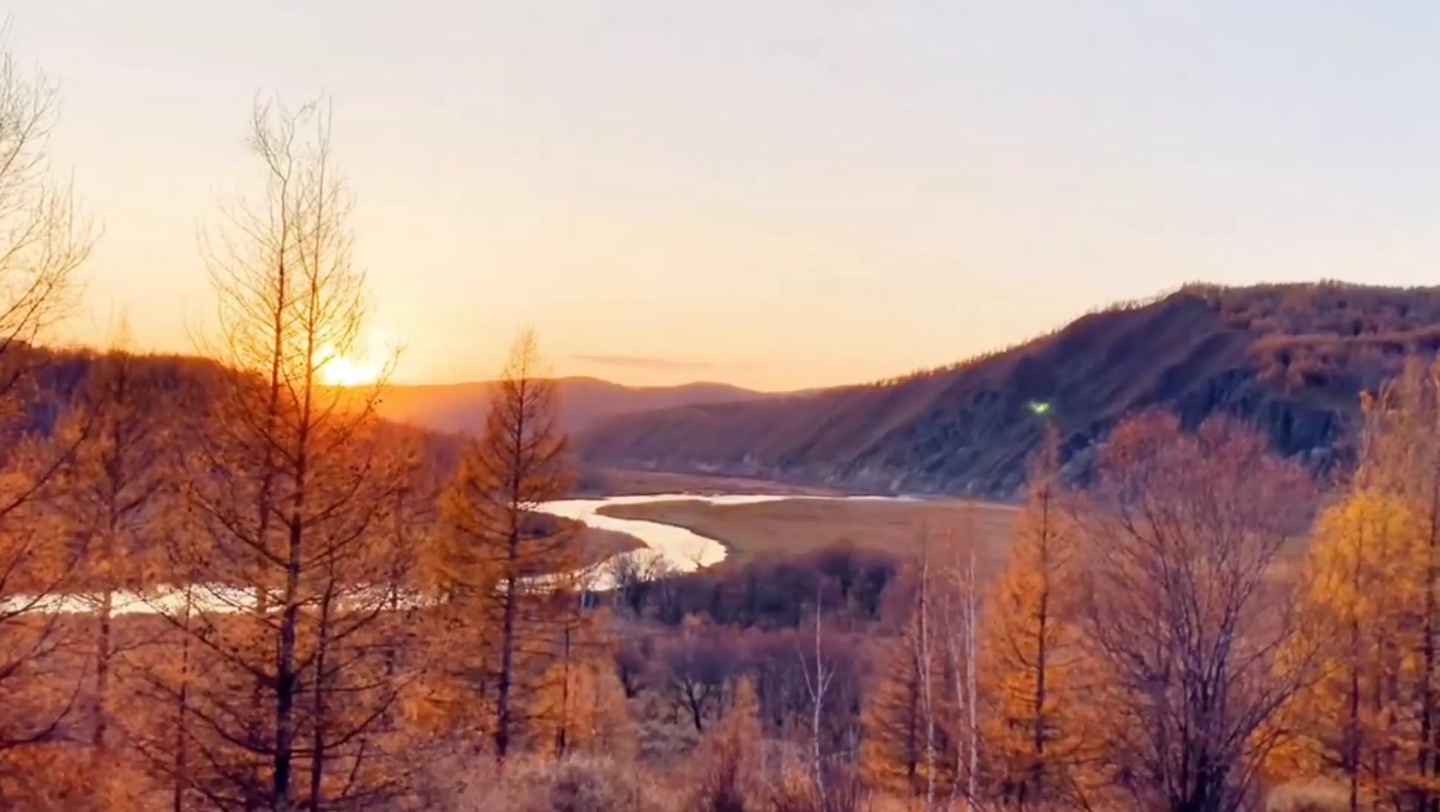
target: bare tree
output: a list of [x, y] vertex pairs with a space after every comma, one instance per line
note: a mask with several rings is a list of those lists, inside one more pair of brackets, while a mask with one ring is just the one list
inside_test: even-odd
[[834, 677], [834, 672], [828, 665], [822, 643], [823, 597], [824, 580], [817, 580], [813, 630], [813, 670], [806, 663], [802, 652], [801, 663], [804, 668], [805, 687], [811, 704], [810, 752], [812, 780], [822, 808], [825, 808], [827, 796], [825, 777], [826, 768], [822, 744], [823, 740], [825, 704], [827, 695]]
[[1267, 724], [1307, 678], [1304, 662], [1293, 649], [1296, 625], [1293, 584], [1273, 567], [1284, 549], [1308, 528], [1314, 488], [1304, 469], [1271, 455], [1264, 437], [1223, 419], [1205, 423], [1194, 435], [1183, 432], [1174, 416], [1152, 414], [1118, 427], [1103, 454], [1101, 481], [1083, 510], [1084, 530], [1090, 554], [1084, 622], [1088, 649], [1098, 671], [1094, 697], [1117, 784], [1130, 792], [1140, 808], [1193, 812], [1234, 812], [1247, 802], [1263, 760], [1278, 741], [1282, 731]]
[[[44, 330], [69, 313], [77, 287], [76, 273], [95, 245], [97, 232], [79, 212], [71, 188], [53, 183], [47, 145], [58, 113], [58, 88], [42, 74], [27, 74], [7, 49], [0, 57], [0, 356], [14, 362], [13, 350], [26, 350]], [[0, 392], [9, 392], [25, 364], [10, 363], [0, 384]]]
[[661, 652], [659, 681], [664, 685], [674, 708], [685, 713], [697, 732], [704, 732], [709, 717], [719, 713], [728, 686], [738, 671], [734, 654], [723, 635], [714, 631], [700, 628], [698, 623], [687, 620], [679, 640], [672, 643]]
[[[967, 527], [966, 542], [955, 551], [955, 559], [948, 569], [941, 609], [942, 630], [950, 680], [950, 697], [956, 712], [953, 741], [956, 777], [951, 787], [951, 805], [962, 796], [972, 809], [979, 804], [977, 785], [980, 752], [979, 717], [980, 692], [977, 671], [978, 658], [977, 635], [979, 620], [979, 602], [976, 575], [976, 554], [971, 529]], [[959, 778], [963, 769], [964, 781]]]
[[662, 555], [647, 549], [614, 556], [604, 565], [603, 575], [608, 576], [615, 606], [626, 606], [636, 618], [643, 613], [653, 592], [657, 590], [663, 580], [674, 575], [674, 569]]

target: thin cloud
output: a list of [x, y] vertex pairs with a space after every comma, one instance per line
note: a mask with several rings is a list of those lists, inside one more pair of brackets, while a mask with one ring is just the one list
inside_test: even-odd
[[680, 360], [648, 356], [620, 355], [601, 355], [582, 354], [573, 356], [573, 360], [587, 364], [614, 368], [635, 369], [654, 371], [679, 371], [688, 372], [709, 371], [717, 369], [717, 365], [708, 362]]

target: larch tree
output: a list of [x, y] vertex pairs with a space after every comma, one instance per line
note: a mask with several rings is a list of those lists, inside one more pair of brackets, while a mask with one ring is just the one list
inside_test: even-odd
[[1414, 678], [1416, 661], [1405, 653], [1407, 638], [1413, 637], [1410, 619], [1422, 596], [1425, 549], [1410, 511], [1399, 501], [1363, 487], [1363, 479], [1321, 517], [1310, 551], [1310, 585], [1304, 597], [1302, 636], [1297, 643], [1302, 655], [1312, 651], [1317, 654], [1316, 677], [1285, 708], [1278, 722], [1296, 734], [1273, 755], [1270, 772], [1283, 780], [1333, 779], [1345, 785], [1350, 812], [1382, 804], [1401, 807], [1410, 790], [1408, 761], [1399, 760], [1405, 733], [1395, 725], [1409, 695], [1400, 686]]
[[[1440, 368], [1412, 359], [1400, 376], [1363, 404], [1366, 418], [1359, 460], [1346, 513], [1336, 518], [1335, 538], [1317, 547], [1318, 586], [1332, 604], [1327, 615], [1343, 627], [1333, 630], [1342, 640], [1354, 639], [1354, 649], [1342, 653], [1350, 663], [1351, 693], [1361, 707], [1336, 717], [1347, 730], [1345, 771], [1376, 775], [1376, 786], [1369, 788], [1395, 804], [1421, 812], [1440, 810], [1440, 614]], [[1360, 697], [1366, 670], [1383, 669], [1385, 686], [1373, 686], [1368, 703]], [[1348, 574], [1351, 587], [1341, 588]]]
[[989, 600], [984, 648], [984, 691], [993, 707], [985, 740], [999, 796], [1020, 808], [1072, 800], [1084, 732], [1074, 710], [1084, 699], [1075, 695], [1080, 642], [1077, 571], [1081, 564], [1081, 540], [1060, 481], [1058, 438], [1051, 432], [1030, 468], [1027, 498], [1018, 518], [1006, 570]]
[[1251, 800], [1262, 767], [1285, 732], [1269, 723], [1309, 681], [1311, 658], [1297, 648], [1297, 583], [1278, 567], [1283, 553], [1309, 531], [1314, 485], [1306, 469], [1271, 454], [1267, 438], [1226, 419], [1213, 419], [1187, 434], [1172, 415], [1152, 413], [1118, 426], [1102, 453], [1099, 480], [1080, 509], [1086, 546], [1084, 602], [1081, 613], [1087, 657], [1097, 675], [1088, 699], [1098, 707], [1098, 741], [1115, 770], [1113, 783], [1142, 808], [1190, 812], [1235, 812]]
[[[412, 680], [392, 672], [399, 625], [389, 616], [398, 555], [388, 514], [406, 483], [411, 461], [374, 412], [380, 384], [343, 388], [327, 384], [327, 367], [353, 352], [362, 333], [365, 311], [365, 277], [351, 262], [350, 196], [331, 154], [329, 114], [313, 103], [294, 111], [262, 103], [255, 108], [249, 143], [262, 168], [264, 192], [256, 203], [235, 207], [205, 251], [218, 295], [218, 327], [205, 348], [225, 365], [188, 469], [185, 493], [196, 527], [177, 537], [180, 572], [196, 593], [183, 612], [169, 605], [164, 613], [190, 641], [185, 674], [205, 673], [205, 679], [155, 679], [176, 699], [183, 690], [190, 724], [187, 786], [217, 809], [317, 812], [369, 803], [403, 792], [407, 771], [387, 726]], [[162, 752], [156, 763], [174, 763]]]
[[26, 767], [11, 764], [26, 757], [21, 751], [51, 739], [76, 701], [80, 670], [60, 662], [58, 655], [73, 642], [52, 610], [57, 593], [65, 587], [77, 559], [75, 550], [57, 542], [67, 536], [56, 514], [57, 480], [87, 435], [83, 421], [68, 413], [67, 405], [46, 397], [46, 382], [38, 379], [36, 341], [71, 308], [78, 285], [77, 273], [95, 243], [95, 232], [77, 212], [71, 189], [51, 181], [47, 144], [57, 113], [57, 88], [42, 75], [24, 71], [7, 49], [0, 57], [0, 449], [0, 644], [0, 694], [6, 698], [6, 712], [0, 722], [0, 800], [15, 805], [15, 794], [33, 791]]
[[153, 366], [142, 368], [123, 347], [92, 359], [77, 399], [91, 434], [64, 473], [64, 513], [71, 525], [77, 549], [83, 551], [83, 566], [79, 568], [76, 585], [90, 600], [94, 625], [92, 654], [93, 682], [89, 690], [88, 713], [95, 808], [107, 810], [127, 808], [119, 793], [135, 789], [117, 757], [116, 712], [117, 684], [124, 678], [125, 657], [143, 641], [134, 634], [118, 635], [115, 621], [121, 595], [133, 602], [136, 591], [164, 574], [163, 541], [174, 527], [176, 478], [174, 383], [157, 374]]
[[571, 527], [537, 513], [541, 503], [563, 497], [571, 487], [572, 476], [566, 454], [566, 439], [557, 423], [555, 385], [545, 377], [535, 334], [527, 331], [516, 340], [494, 393], [482, 434], [469, 443], [453, 482], [442, 498], [441, 513], [445, 536], [441, 555], [442, 589], [452, 609], [453, 622], [477, 660], [466, 665], [467, 676], [485, 707], [483, 724], [497, 759], [504, 760], [533, 725], [538, 695], [546, 690], [572, 618], [569, 608], [550, 598], [551, 590], [568, 588], [565, 576], [581, 566], [579, 540]]

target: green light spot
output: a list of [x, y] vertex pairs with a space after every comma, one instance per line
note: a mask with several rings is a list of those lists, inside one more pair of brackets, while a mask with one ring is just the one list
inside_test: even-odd
[[1042, 416], [1048, 414], [1051, 408], [1051, 404], [1047, 402], [1030, 401], [1029, 406], [1030, 410], [1036, 415], [1040, 415]]

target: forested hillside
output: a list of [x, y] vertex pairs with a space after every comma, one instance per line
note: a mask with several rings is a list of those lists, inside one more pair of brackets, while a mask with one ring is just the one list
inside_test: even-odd
[[620, 467], [739, 474], [884, 491], [951, 492], [1009, 496], [1022, 484], [1024, 464], [1048, 424], [1059, 429], [1066, 462], [1077, 476], [1088, 471], [1096, 446], [1122, 418], [1155, 406], [1175, 411], [1190, 428], [1214, 414], [1228, 414], [1260, 427], [1282, 452], [1325, 466], [1344, 457], [1346, 431], [1358, 415], [1359, 394], [1397, 373], [1407, 354], [1432, 355], [1440, 344], [1440, 288], [1392, 289], [1336, 284], [1235, 287], [1190, 286], [1152, 302], [1121, 306], [1084, 316], [1056, 332], [1014, 348], [908, 378], [755, 402], [685, 407], [615, 418], [582, 435], [577, 445], [588, 460]]

